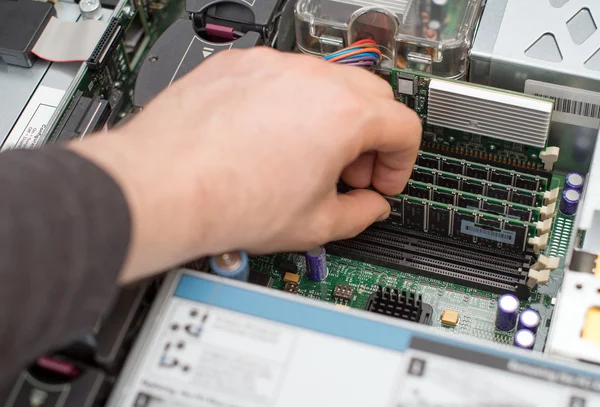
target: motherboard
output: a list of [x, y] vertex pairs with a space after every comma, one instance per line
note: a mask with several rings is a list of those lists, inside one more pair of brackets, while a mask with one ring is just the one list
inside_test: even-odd
[[82, 67], [77, 78], [68, 93], [70, 96], [63, 100], [64, 108], [59, 116], [48, 127], [52, 129], [47, 135], [47, 143], [65, 142], [75, 139], [80, 139], [92, 133], [113, 127], [130, 114], [135, 112], [133, 100], [133, 91], [139, 70], [151, 47], [167, 27], [181, 14], [182, 5], [170, 0], [132, 0], [123, 3], [120, 8], [114, 12], [103, 34], [89, 58]]
[[[501, 344], [512, 345], [516, 329], [500, 330], [495, 323], [499, 298], [509, 293], [519, 299], [519, 313], [530, 308], [540, 316], [533, 350], [543, 351], [562, 279], [564, 260], [572, 233], [575, 212], [562, 207], [561, 197], [569, 175], [553, 170], [560, 150], [547, 145], [552, 107], [552, 101], [395, 69], [390, 80], [397, 101], [415, 110], [424, 124], [422, 142], [411, 177], [402, 193], [396, 196], [386, 196], [392, 210], [388, 220], [374, 224], [355, 238], [325, 245], [327, 272], [315, 280], [310, 271], [311, 263], [308, 254], [287, 253], [249, 258], [249, 281], [289, 293], [428, 325], [445, 331], [484, 339]], [[340, 182], [338, 193], [348, 192], [352, 188]]]

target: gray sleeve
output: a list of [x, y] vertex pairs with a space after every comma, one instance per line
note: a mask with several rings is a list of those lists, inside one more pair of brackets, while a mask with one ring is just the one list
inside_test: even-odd
[[93, 327], [96, 320], [110, 305], [116, 290], [117, 277], [127, 253], [131, 230], [129, 209], [121, 190], [109, 175], [89, 161], [66, 149], [51, 148], [35, 150], [9, 151], [0, 155], [0, 384], [14, 376], [22, 366], [49, 349], [63, 344]]

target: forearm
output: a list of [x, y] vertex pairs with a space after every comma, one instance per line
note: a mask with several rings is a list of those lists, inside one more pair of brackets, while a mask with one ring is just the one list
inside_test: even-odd
[[64, 343], [92, 327], [96, 320], [108, 307], [116, 287], [117, 277], [127, 253], [130, 234], [130, 217], [128, 207], [119, 187], [104, 171], [72, 152], [60, 149], [45, 149], [33, 151], [13, 151], [0, 154], [0, 189], [3, 195], [0, 201], [0, 319], [0, 353], [2, 357], [1, 382], [36, 355]]

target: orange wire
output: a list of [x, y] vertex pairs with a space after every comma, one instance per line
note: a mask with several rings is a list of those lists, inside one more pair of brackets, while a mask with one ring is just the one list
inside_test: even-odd
[[356, 50], [340, 55], [328, 60], [328, 62], [336, 62], [340, 60], [345, 59], [352, 56], [368, 52], [372, 52], [378, 54], [381, 59], [382, 55], [380, 51], [376, 48], [362, 48], [364, 49], [360, 49]]
[[365, 39], [354, 42], [350, 47], [364, 44], [369, 44], [374, 45], [377, 43], [373, 40], [369, 39]]

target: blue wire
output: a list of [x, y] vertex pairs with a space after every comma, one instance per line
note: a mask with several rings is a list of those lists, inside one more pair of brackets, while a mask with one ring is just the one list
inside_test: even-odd
[[[354, 51], [358, 48], [354, 48], [350, 49], [336, 52], [325, 57], [324, 58], [325, 61], [327, 61], [338, 56], [346, 54], [352, 51]], [[378, 60], [380, 59], [379, 55], [373, 52], [365, 52], [363, 53], [357, 54], [352, 56], [351, 58], [355, 58], [362, 57], [360, 58], [368, 57], [372, 57], [370, 56], [377, 58]]]

